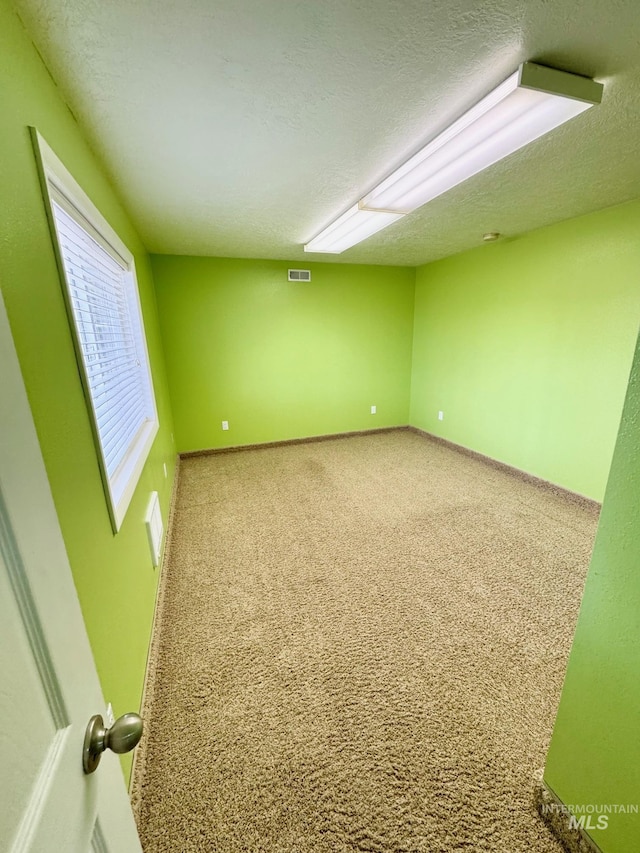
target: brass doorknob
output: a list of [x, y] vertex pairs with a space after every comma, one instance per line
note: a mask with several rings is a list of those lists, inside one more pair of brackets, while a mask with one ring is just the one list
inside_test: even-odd
[[131, 751], [139, 742], [143, 732], [143, 719], [136, 713], [127, 713], [117, 719], [110, 728], [106, 728], [101, 715], [94, 715], [89, 722], [85, 735], [83, 750], [83, 769], [86, 774], [93, 773], [99, 765], [102, 753], [107, 749], [111, 749], [115, 753], [121, 754]]

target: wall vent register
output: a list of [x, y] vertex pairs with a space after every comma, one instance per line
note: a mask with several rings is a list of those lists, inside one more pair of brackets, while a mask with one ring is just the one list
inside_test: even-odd
[[153, 566], [158, 567], [160, 563], [164, 530], [159, 501], [159, 497], [157, 492], [153, 492], [148, 505], [145, 521], [152, 558]]
[[311, 279], [311, 274], [310, 270], [290, 269], [288, 271], [288, 281], [300, 281], [309, 282]]

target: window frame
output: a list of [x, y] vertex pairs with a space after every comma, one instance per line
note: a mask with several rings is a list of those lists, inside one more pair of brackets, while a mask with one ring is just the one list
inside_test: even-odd
[[[72, 340], [86, 404], [109, 515], [114, 534], [120, 530], [159, 428], [158, 414], [134, 259], [133, 255], [37, 130], [30, 127], [38, 169]], [[128, 276], [126, 297], [132, 321], [136, 326], [136, 352], [148, 394], [149, 407], [146, 420], [129, 443], [124, 456], [111, 476], [109, 476], [86, 366], [64, 262], [53, 205], [54, 201], [109, 254]]]

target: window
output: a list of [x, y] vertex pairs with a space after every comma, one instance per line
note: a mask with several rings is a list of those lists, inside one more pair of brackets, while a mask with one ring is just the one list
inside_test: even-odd
[[56, 248], [67, 308], [88, 407], [90, 412], [109, 512], [116, 532], [120, 527], [158, 429], [158, 421], [138, 293], [133, 257], [42, 138], [34, 131]]

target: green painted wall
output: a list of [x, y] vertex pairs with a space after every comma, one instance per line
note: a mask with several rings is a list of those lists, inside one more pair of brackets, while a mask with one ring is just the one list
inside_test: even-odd
[[[163, 256], [152, 256], [178, 449], [184, 451], [253, 443], [408, 424], [414, 288], [414, 269], [305, 263], [312, 273], [311, 283], [288, 283], [286, 262]], [[229, 421], [229, 432], [222, 432], [221, 420]], [[377, 415], [370, 415], [370, 405], [377, 405]]]
[[[557, 718], [546, 765], [545, 781], [565, 804], [640, 804], [640, 408], [640, 342], [636, 353], [580, 613]], [[608, 828], [589, 832], [604, 853], [629, 853], [640, 850], [640, 814], [609, 815]]]
[[[175, 453], [154, 294], [148, 257], [128, 218], [16, 15], [4, 3], [0, 3], [0, 236], [0, 282], [86, 624], [106, 700], [111, 701], [117, 714], [139, 708], [155, 597], [157, 575], [151, 565], [143, 518], [150, 491], [159, 490], [165, 519], [174, 469]], [[78, 373], [27, 125], [35, 125], [135, 256], [161, 427], [121, 530], [115, 537], [109, 521], [88, 415]], [[166, 461], [170, 476], [165, 479], [162, 467]], [[123, 762], [126, 771], [131, 761], [128, 755]]]
[[[639, 201], [547, 227], [514, 240], [487, 246], [417, 269], [411, 408], [411, 424], [593, 498], [602, 499], [619, 421], [640, 317], [640, 205]], [[442, 422], [437, 419], [439, 409], [445, 413]]]

